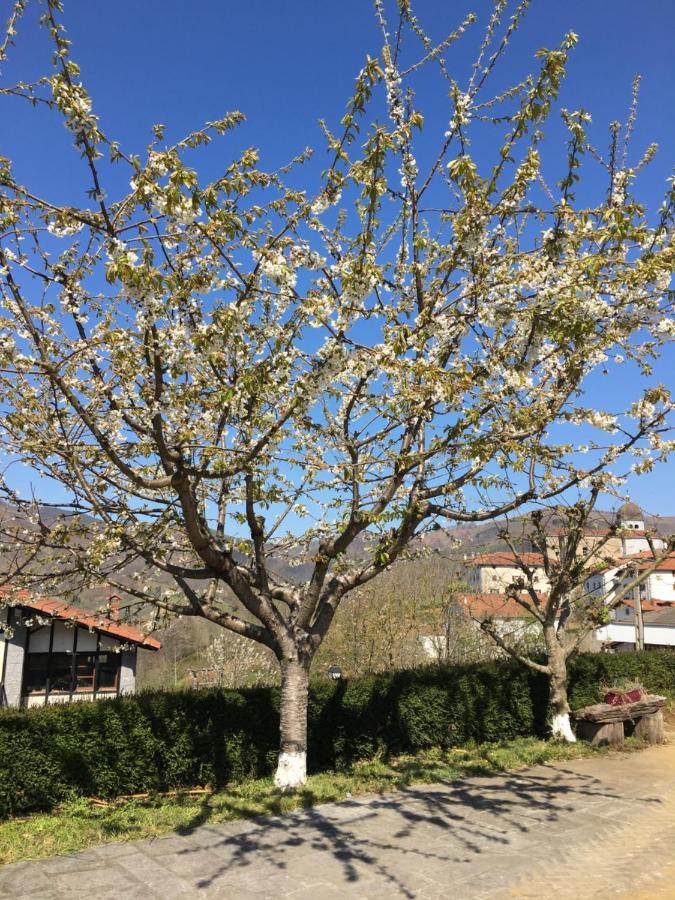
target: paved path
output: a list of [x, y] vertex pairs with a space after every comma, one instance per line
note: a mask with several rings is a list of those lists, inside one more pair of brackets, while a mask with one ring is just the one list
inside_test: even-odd
[[69, 856], [7, 866], [0, 871], [0, 898], [49, 900], [195, 897], [234, 900], [287, 897], [326, 900], [333, 898], [453, 898], [534, 898], [675, 898], [675, 743], [634, 754], [616, 755], [534, 768], [499, 777], [470, 779], [446, 785], [418, 786], [381, 798], [361, 798], [323, 806], [286, 816], [197, 828], [188, 834], [100, 847]]

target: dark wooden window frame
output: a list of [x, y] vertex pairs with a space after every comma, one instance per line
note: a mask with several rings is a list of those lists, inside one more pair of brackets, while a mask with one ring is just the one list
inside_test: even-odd
[[[107, 696], [114, 696], [119, 695], [121, 679], [121, 651], [118, 651], [119, 663], [116, 668], [114, 687], [99, 688], [99, 678], [100, 658], [102, 654], [116, 653], [114, 650], [101, 650], [101, 632], [95, 631], [97, 639], [95, 651], [87, 653], [88, 656], [94, 655], [94, 677], [91, 691], [78, 691], [76, 686], [77, 648], [78, 631], [83, 630], [79, 625], [74, 625], [71, 668], [70, 687], [68, 691], [58, 691], [59, 695], [68, 694], [69, 700], [79, 693], [91, 693], [94, 697], [98, 695]], [[44, 695], [44, 702], [47, 706], [52, 691], [51, 680], [53, 672], [52, 662], [54, 654], [53, 646], [55, 624], [66, 620], [52, 618], [49, 626], [41, 626], [50, 628], [47, 668], [47, 676], [44, 691], [39, 690], [28, 692], [26, 688], [30, 650], [30, 640], [32, 632], [28, 629], [25, 643], [22, 685], [22, 697]]]

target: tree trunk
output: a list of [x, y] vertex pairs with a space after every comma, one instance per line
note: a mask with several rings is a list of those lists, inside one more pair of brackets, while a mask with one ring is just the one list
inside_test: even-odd
[[297, 789], [306, 783], [307, 718], [309, 667], [298, 661], [283, 661], [281, 665], [281, 698], [280, 747], [277, 770], [275, 777], [275, 786], [285, 791]]
[[562, 658], [555, 658], [550, 657], [549, 662], [553, 671], [550, 677], [550, 703], [552, 714], [551, 732], [553, 738], [570, 742], [576, 742], [576, 738], [572, 730], [570, 722], [570, 708], [568, 702], [566, 661]]

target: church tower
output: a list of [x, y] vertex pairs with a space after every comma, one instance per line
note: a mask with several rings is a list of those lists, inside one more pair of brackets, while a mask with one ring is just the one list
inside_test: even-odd
[[617, 516], [619, 522], [622, 527], [630, 530], [645, 531], [645, 525], [644, 516], [641, 509], [634, 503], [629, 501], [623, 504], [618, 511]]

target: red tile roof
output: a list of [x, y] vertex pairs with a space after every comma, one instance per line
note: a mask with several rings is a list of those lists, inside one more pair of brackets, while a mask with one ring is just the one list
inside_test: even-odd
[[[479, 619], [489, 617], [500, 618], [526, 618], [530, 615], [527, 610], [512, 598], [500, 593], [469, 593], [458, 595], [457, 601], [470, 617]], [[524, 600], [532, 602], [530, 594], [521, 594]], [[539, 595], [543, 603], [547, 599], [546, 595]]]
[[0, 589], [0, 597], [9, 595], [11, 604], [62, 620], [69, 620], [81, 626], [107, 634], [126, 642], [134, 643], [148, 649], [157, 650], [161, 649], [161, 643], [156, 639], [146, 635], [139, 629], [116, 621], [99, 613], [67, 604], [59, 600], [47, 598], [37, 598], [32, 596], [26, 591], [15, 592], [11, 594], [6, 590]]
[[[665, 600], [645, 600], [647, 599], [641, 601], [641, 605], [643, 612], [652, 611], [657, 611], [666, 608], [675, 607], [675, 603]], [[620, 605], [633, 609], [635, 605], [634, 601], [630, 599], [624, 599]]]
[[[637, 563], [637, 570], [643, 570], [649, 567], [654, 561], [654, 556], [651, 551], [647, 550], [628, 556], [618, 558], [603, 566], [598, 566], [591, 571], [591, 574], [596, 574], [609, 569], [621, 567], [631, 564]], [[654, 571], [675, 571], [675, 551], [666, 557], [655, 567]]]
[[[640, 551], [642, 552], [625, 557], [617, 562], [617, 565], [626, 565], [638, 561], [637, 569], [643, 570], [649, 567], [654, 562], [654, 555], [649, 551]], [[659, 562], [654, 571], [675, 571], [675, 551]]]
[[472, 566], [476, 565], [480, 566], [503, 567], [520, 568], [519, 560], [527, 566], [543, 566], [544, 562], [542, 554], [527, 552], [522, 552], [517, 558], [513, 553], [507, 552], [495, 552], [493, 553], [483, 554], [467, 560], [467, 565]]

